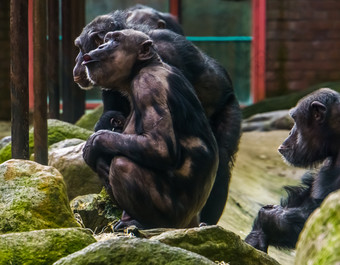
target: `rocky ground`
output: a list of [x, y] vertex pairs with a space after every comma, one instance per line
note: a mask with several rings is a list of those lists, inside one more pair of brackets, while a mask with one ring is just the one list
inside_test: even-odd
[[[268, 204], [278, 204], [281, 196], [285, 195], [285, 191], [281, 188], [285, 185], [293, 185], [297, 184], [304, 170], [294, 168], [284, 163], [276, 149], [288, 134], [288, 130], [276, 130], [268, 132], [245, 132], [242, 136], [239, 149], [236, 160], [230, 187], [229, 199], [219, 225], [234, 232], [244, 238], [250, 231], [253, 220], [261, 206]], [[295, 255], [294, 251], [279, 250], [271, 248], [268, 253], [282, 264], [293, 264]], [[0, 122], [0, 138], [10, 134], [10, 123], [6, 122]]]

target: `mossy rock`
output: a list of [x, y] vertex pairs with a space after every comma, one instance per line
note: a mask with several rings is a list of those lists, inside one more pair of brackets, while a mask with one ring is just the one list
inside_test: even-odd
[[108, 228], [109, 224], [119, 220], [121, 216], [122, 212], [112, 201], [104, 188], [99, 194], [89, 194], [81, 196], [76, 197], [70, 202], [71, 208], [75, 214], [79, 214], [83, 223], [84, 227], [91, 229], [93, 231], [103, 231], [103, 229]]
[[[58, 142], [66, 139], [77, 138], [83, 140], [87, 140], [88, 138], [93, 132], [69, 123], [58, 120], [52, 119], [48, 119], [48, 146]], [[0, 151], [0, 164], [7, 160], [11, 159], [11, 142], [4, 147]], [[31, 155], [34, 151], [34, 128], [32, 128], [29, 133], [29, 151]]]
[[55, 168], [41, 165], [35, 162], [27, 160], [17, 160], [11, 159], [0, 165], [0, 233], [19, 232], [51, 228], [79, 227], [70, 208], [68, 197], [67, 197], [65, 184], [62, 176]]
[[323, 203], [320, 208], [313, 212], [313, 213], [307, 221], [298, 241], [295, 262], [296, 265], [319, 264], [329, 265], [330, 264], [340, 264], [340, 190], [329, 195]]
[[130, 265], [148, 264], [149, 265], [169, 264], [178, 265], [199, 265], [207, 264], [212, 265], [216, 264], [208, 259], [195, 253], [179, 248], [169, 246], [165, 244], [156, 241], [152, 241], [145, 239], [122, 237], [119, 237], [103, 241], [92, 244], [81, 250], [59, 260], [53, 265], [64, 265], [68, 264], [73, 265], [82, 265], [86, 264], [97, 265], [109, 265], [113, 264]]
[[204, 226], [206, 227], [187, 229], [181, 229], [165, 232], [157, 236], [152, 237], [151, 240], [156, 240], [174, 247], [179, 247], [206, 257], [213, 261], [223, 262], [234, 265], [245, 265], [243, 264], [252, 265], [279, 265], [278, 262], [263, 252], [257, 250], [244, 242], [239, 236], [232, 232], [224, 229], [218, 226]]
[[84, 114], [75, 124], [76, 125], [82, 128], [93, 131], [96, 123], [99, 119], [101, 116], [103, 112], [103, 105], [101, 104], [93, 110], [89, 111], [89, 112]]
[[96, 241], [92, 235], [86, 230], [78, 228], [66, 228], [62, 229], [48, 229], [17, 233], [12, 233], [0, 235], [0, 264], [21, 264], [30, 265], [51, 264], [59, 259], [77, 251], [80, 250]]

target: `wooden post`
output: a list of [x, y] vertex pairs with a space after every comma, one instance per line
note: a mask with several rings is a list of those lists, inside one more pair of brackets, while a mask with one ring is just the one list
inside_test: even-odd
[[48, 79], [49, 105], [49, 118], [59, 119], [60, 115], [60, 93], [59, 88], [60, 84], [59, 79], [59, 0], [48, 0], [48, 48], [47, 59]]
[[81, 32], [81, 30], [84, 25], [84, 17], [85, 7], [84, 0], [74, 0], [70, 1], [62, 1], [62, 44], [63, 72], [62, 74], [63, 78], [62, 82], [63, 100], [63, 120], [72, 123], [76, 122], [85, 111], [85, 91], [81, 90], [74, 82], [72, 73], [74, 65], [74, 61], [77, 53], [77, 49], [74, 45], [74, 40]]
[[11, 51], [11, 112], [11, 118], [12, 126], [11, 130], [12, 140], [12, 158], [19, 159], [29, 159], [29, 108], [28, 104], [29, 100], [28, 91], [28, 14], [28, 5], [27, 1], [17, 0], [11, 0], [10, 5], [10, 29], [11, 35], [10, 39]]
[[34, 45], [33, 55], [34, 60], [33, 69], [34, 102], [34, 112], [33, 116], [34, 130], [34, 154], [35, 161], [41, 164], [47, 165], [48, 161], [47, 131], [47, 88], [46, 63], [47, 43], [46, 38], [47, 34], [46, 23], [47, 18], [46, 9], [46, 1], [42, 0], [33, 0], [33, 47]]

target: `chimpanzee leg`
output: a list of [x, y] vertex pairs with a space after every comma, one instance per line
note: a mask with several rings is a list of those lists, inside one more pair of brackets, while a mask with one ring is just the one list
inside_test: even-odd
[[106, 191], [113, 200], [113, 198], [112, 189], [109, 182], [109, 173], [110, 169], [111, 159], [106, 159], [103, 157], [99, 157], [97, 160], [96, 167], [96, 171], [98, 175], [99, 178], [104, 186]]
[[125, 211], [127, 215], [132, 218], [127, 221], [137, 220], [144, 228], [161, 227], [182, 227], [190, 225], [181, 223], [184, 219], [187, 220], [187, 215], [193, 214], [185, 211], [181, 209], [189, 209], [186, 205], [182, 205], [183, 201], [179, 202], [173, 198], [180, 198], [186, 195], [178, 194], [180, 189], [176, 189], [175, 185], [172, 181], [171, 177], [166, 175], [158, 175], [154, 172], [142, 167], [125, 157], [117, 156], [112, 160], [109, 179], [115, 201], [117, 202], [119, 207]]
[[224, 210], [228, 195], [230, 179], [231, 179], [231, 172], [233, 167], [235, 154], [238, 148], [241, 130], [240, 126], [241, 122], [241, 113], [237, 100], [232, 97], [222, 111], [213, 115], [210, 119], [211, 126], [218, 145], [219, 157], [219, 164], [214, 185], [207, 201], [201, 212], [201, 221], [210, 225], [217, 224]]

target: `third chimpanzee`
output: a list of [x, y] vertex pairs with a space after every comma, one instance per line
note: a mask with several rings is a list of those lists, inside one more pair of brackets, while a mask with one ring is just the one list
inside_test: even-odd
[[311, 167], [323, 162], [321, 169], [316, 173], [306, 173], [303, 177], [301, 186], [294, 187], [290, 186], [285, 188], [288, 194], [287, 199], [282, 201], [280, 205], [268, 205], [261, 208], [254, 222], [252, 231], [245, 239], [246, 242], [258, 249], [267, 252], [268, 245], [280, 247], [294, 248], [300, 233], [307, 219], [314, 210], [319, 207], [328, 194], [340, 188], [340, 95], [336, 92], [330, 89], [320, 89], [300, 100], [296, 107], [291, 111], [291, 115], [295, 123], [288, 137], [278, 149], [288, 163], [300, 167]]
[[106, 34], [104, 43], [94, 50], [84, 55], [84, 64], [93, 83], [126, 94], [131, 106], [131, 112], [126, 122], [122, 134], [106, 130], [101, 130], [93, 134], [88, 140], [83, 151], [84, 160], [93, 168], [97, 167], [97, 159], [106, 156], [112, 157], [108, 178], [104, 183], [116, 202], [124, 211], [123, 217], [116, 228], [123, 227], [132, 224], [137, 224], [144, 228], [159, 227], [190, 227], [198, 225], [198, 215], [207, 200], [215, 178], [218, 162], [217, 146], [203, 109], [191, 85], [177, 69], [164, 63], [152, 47], [152, 41], [146, 34], [130, 29], [120, 31], [110, 32]]
[[127, 9], [127, 23], [132, 25], [141, 24], [147, 25], [149, 27], [155, 29], [168, 29], [180, 35], [184, 35], [183, 29], [177, 21], [177, 20], [172, 14], [160, 12], [150, 7], [140, 4], [131, 7]]
[[[239, 105], [235, 95], [229, 75], [223, 67], [213, 59], [205, 54], [184, 37], [169, 30], [151, 29], [141, 27], [151, 38], [158, 53], [165, 62], [178, 68], [190, 82], [193, 86], [209, 120], [210, 126], [215, 136], [219, 150], [219, 166], [214, 186], [208, 200], [201, 213], [201, 221], [210, 224], [216, 224], [221, 216], [227, 199], [232, 167], [240, 136], [240, 132], [241, 114]], [[90, 51], [104, 40], [102, 39], [106, 32], [117, 30], [128, 27], [126, 20], [127, 15], [125, 11], [116, 11], [107, 15], [99, 16], [87, 25], [75, 42], [79, 49], [79, 54], [76, 60], [76, 65], [74, 69], [74, 78], [81, 86], [88, 85], [83, 79], [85, 73], [84, 68], [81, 64], [83, 60], [83, 54]], [[115, 91], [104, 89], [103, 92], [104, 112], [111, 110], [117, 111], [121, 111], [126, 118], [129, 112], [129, 105], [125, 97]], [[97, 123], [96, 129], [100, 129], [100, 124]], [[129, 21], [129, 27], [134, 27]], [[134, 26], [139, 29], [139, 24]]]

